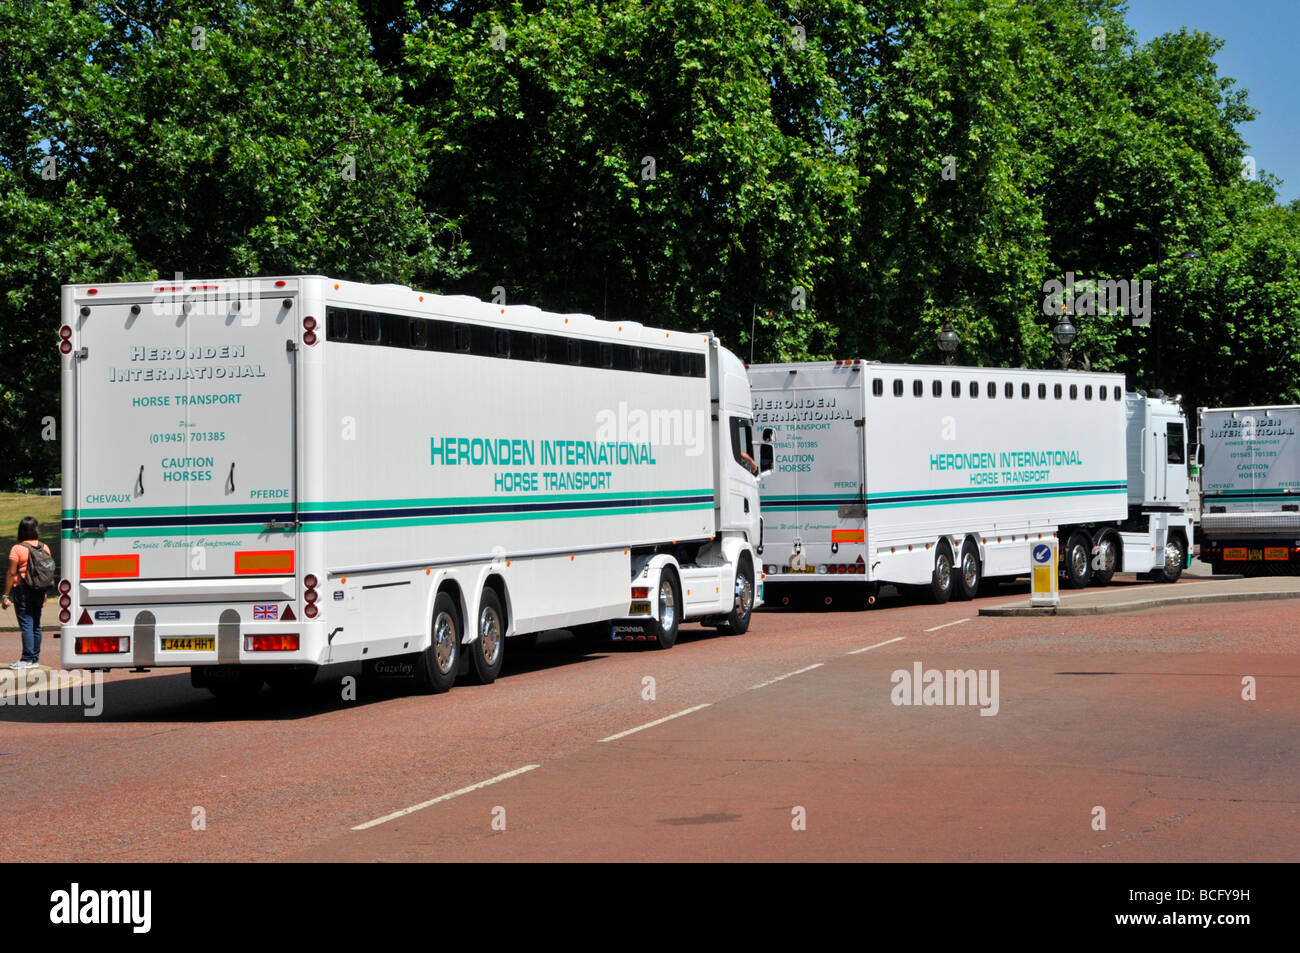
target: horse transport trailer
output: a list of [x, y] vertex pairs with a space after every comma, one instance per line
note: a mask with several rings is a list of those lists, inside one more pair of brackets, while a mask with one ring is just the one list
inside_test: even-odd
[[426, 691], [445, 691], [460, 674], [488, 683], [498, 674], [509, 638], [555, 628], [672, 646], [681, 620], [696, 619], [740, 634], [762, 596], [755, 552], [759, 515], [749, 391], [743, 365], [713, 337], [484, 302], [310, 276], [65, 286], [60, 336], [64, 426], [61, 612], [63, 661], [68, 667], [190, 667], [194, 683], [229, 695], [306, 682], [325, 663], [361, 661], [371, 676], [404, 676]]
[[1300, 569], [1300, 443], [1296, 436], [1300, 423], [1300, 406], [1264, 406], [1254, 407], [1199, 409], [1199, 456], [1202, 460], [1200, 525], [1202, 534], [1200, 558], [1217, 573], [1241, 571], [1247, 575], [1293, 573]]
[[756, 428], [775, 448], [775, 468], [762, 482], [764, 525], [762, 548], [769, 604], [792, 585], [868, 583], [868, 600], [882, 583], [925, 588], [935, 601], [974, 596], [983, 578], [1018, 576], [1030, 571], [1030, 542], [1056, 535], [1061, 545], [1063, 574], [1071, 587], [1108, 582], [1116, 571], [1146, 573], [1162, 581], [1176, 581], [1186, 563], [1190, 538], [1185, 422], [1176, 402], [1125, 393], [1122, 375], [1040, 370], [896, 365], [848, 361], [750, 366]]

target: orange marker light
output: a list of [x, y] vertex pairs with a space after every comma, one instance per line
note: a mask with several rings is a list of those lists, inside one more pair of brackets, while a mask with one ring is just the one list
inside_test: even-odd
[[80, 574], [83, 579], [139, 577], [139, 554], [126, 554], [124, 555], [89, 555], [80, 557]]
[[234, 569], [235, 575], [280, 574], [292, 574], [294, 570], [294, 550], [275, 550], [271, 551], [236, 551]]

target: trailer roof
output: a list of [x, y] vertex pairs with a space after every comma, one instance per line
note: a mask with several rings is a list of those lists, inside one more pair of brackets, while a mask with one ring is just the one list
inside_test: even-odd
[[63, 286], [63, 294], [78, 302], [148, 300], [161, 295], [179, 299], [191, 296], [229, 297], [237, 301], [241, 295], [287, 293], [299, 290], [304, 281], [319, 281], [324, 285], [326, 301], [359, 308], [379, 308], [409, 312], [412, 316], [450, 317], [475, 323], [534, 329], [601, 339], [706, 351], [712, 332], [691, 332], [648, 327], [637, 321], [601, 320], [589, 314], [549, 312], [527, 304], [497, 304], [466, 295], [438, 295], [395, 283], [373, 284], [343, 280], [317, 274], [271, 276], [210, 278], [181, 277], [148, 281], [71, 284]]

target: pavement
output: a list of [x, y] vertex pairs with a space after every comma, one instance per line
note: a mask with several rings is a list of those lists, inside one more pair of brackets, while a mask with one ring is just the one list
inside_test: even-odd
[[1208, 576], [1185, 574], [1177, 584], [1149, 583], [1131, 577], [1116, 576], [1110, 586], [1060, 593], [1060, 606], [1051, 607], [1032, 606], [1028, 600], [980, 608], [980, 615], [1009, 617], [1022, 616], [1079, 616], [1121, 613], [1175, 606], [1300, 598], [1300, 577], [1288, 576], [1247, 578], [1239, 576]]

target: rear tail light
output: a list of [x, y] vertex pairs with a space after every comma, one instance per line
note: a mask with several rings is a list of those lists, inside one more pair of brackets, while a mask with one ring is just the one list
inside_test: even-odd
[[66, 594], [70, 593], [71, 587], [71, 583], [69, 580], [65, 579], [59, 583], [58, 589], [61, 594]]
[[72, 344], [68, 340], [64, 340], [60, 343], [59, 348], [60, 352], [65, 355], [71, 353], [72, 349]]
[[75, 641], [76, 654], [118, 654], [128, 652], [130, 648], [130, 636], [120, 636], [116, 637], [78, 637]]
[[299, 647], [299, 634], [245, 635], [244, 644], [245, 651], [297, 651]]
[[635, 599], [646, 599], [649, 595], [649, 587], [632, 587], [632, 597]]
[[59, 601], [59, 605], [61, 609], [69, 609], [71, 602], [70, 596], [66, 594], [60, 596]]
[[313, 574], [308, 574], [303, 578], [304, 585], [308, 590], [315, 589], [318, 585], [318, 578]]
[[318, 598], [318, 594], [316, 590], [312, 589], [307, 589], [304, 594], [304, 599], [309, 605], [315, 603]]
[[314, 331], [307, 330], [303, 336], [303, 341], [307, 346], [311, 346], [317, 343], [317, 336]]
[[71, 612], [67, 609], [62, 609], [59, 614], [59, 618], [60, 622], [66, 624], [71, 620]]
[[69, 341], [72, 335], [72, 330], [69, 326], [65, 325], [60, 328], [59, 335], [60, 339], [64, 341]]
[[318, 614], [318, 607], [313, 604], [308, 604], [303, 610], [306, 617], [310, 619], [315, 618]]

